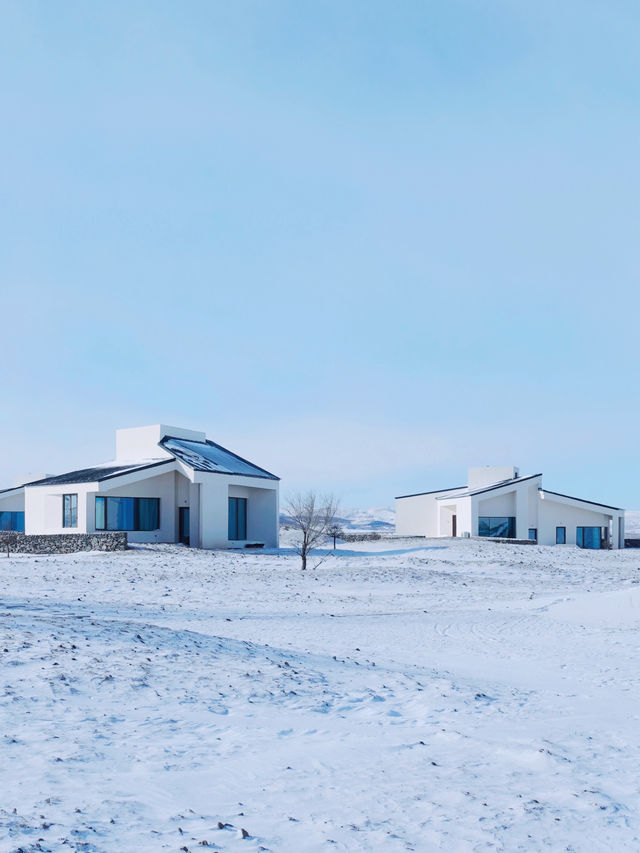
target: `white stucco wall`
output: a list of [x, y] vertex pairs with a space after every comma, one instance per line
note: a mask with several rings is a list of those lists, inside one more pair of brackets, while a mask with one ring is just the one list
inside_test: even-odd
[[[461, 488], [405, 497], [395, 498], [396, 528], [396, 535], [405, 536], [417, 536], [434, 537], [438, 536], [438, 516], [440, 504], [436, 499], [440, 496], [450, 496], [461, 490]], [[461, 528], [458, 523], [458, 534]]]
[[479, 497], [478, 502], [478, 516], [500, 517], [507, 516], [516, 516], [516, 495], [515, 490], [507, 493], [485, 498]]
[[[87, 533], [87, 496], [90, 491], [96, 489], [97, 483], [88, 484], [71, 484], [52, 486], [33, 486], [25, 488], [25, 533], [32, 534]], [[63, 498], [64, 494], [78, 494], [78, 523], [76, 528], [63, 528]]]
[[[550, 495], [546, 494], [539, 502], [538, 544], [545, 545], [556, 545], [556, 526], [566, 526], [566, 544], [576, 545], [576, 527], [584, 526], [608, 527], [613, 514], [585, 507], [574, 506], [554, 500]], [[617, 521], [613, 528], [614, 539], [617, 540]], [[614, 548], [618, 542], [613, 541]]]
[[135, 543], [171, 543], [177, 541], [178, 507], [188, 505], [188, 481], [174, 470], [166, 473], [149, 477], [123, 485], [110, 487], [110, 483], [119, 481], [104, 481], [100, 485], [100, 491], [89, 494], [89, 502], [87, 518], [88, 532], [95, 532], [95, 499], [97, 495], [107, 497], [147, 497], [160, 499], [160, 529], [153, 531], [128, 531], [128, 541]]
[[182, 438], [195, 441], [205, 441], [206, 437], [205, 433], [162, 424], [116, 430], [116, 459], [122, 461], [151, 459], [168, 457], [173, 459], [173, 455], [158, 444], [164, 436], [170, 435], [176, 438]]
[[20, 490], [16, 490], [4, 495], [0, 495], [0, 511], [6, 511], [19, 512], [24, 511], [24, 491]]
[[[262, 542], [267, 547], [274, 548], [279, 546], [279, 481], [239, 476], [227, 477], [221, 475], [198, 472], [196, 476], [200, 486], [200, 507], [199, 520], [202, 548], [215, 548], [241, 547], [247, 542]], [[228, 497], [247, 497], [247, 539], [240, 541], [228, 539]]]
[[473, 490], [483, 488], [505, 480], [513, 479], [518, 473], [518, 468], [514, 466], [482, 466], [478, 467], [470, 467], [468, 471], [467, 486], [469, 490]]

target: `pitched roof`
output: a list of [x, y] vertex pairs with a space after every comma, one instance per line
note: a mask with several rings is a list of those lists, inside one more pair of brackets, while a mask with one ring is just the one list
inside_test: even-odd
[[571, 500], [596, 506], [598, 507], [620, 511], [624, 511], [623, 508], [607, 505], [600, 503], [555, 492], [544, 488], [540, 488], [539, 491], [544, 493]]
[[466, 489], [466, 485], [464, 486], [454, 487], [447, 489], [440, 489], [419, 493], [407, 494], [409, 495], [396, 496], [395, 500], [400, 499], [422, 496], [425, 496], [433, 494], [437, 494], [446, 493], [454, 491], [460, 491]]
[[537, 474], [512, 478], [477, 489], [469, 490], [450, 497], [455, 497], [472, 496], [495, 490], [501, 488], [519, 483], [542, 476], [542, 472]]
[[170, 459], [147, 463], [131, 463], [124, 465], [108, 465], [98, 466], [77, 470], [31, 482], [23, 485], [30, 486], [76, 484], [103, 481], [135, 471], [151, 468], [174, 462]]
[[171, 453], [178, 459], [196, 471], [203, 472], [229, 474], [275, 480], [279, 480], [278, 477], [209, 440], [203, 442], [165, 436], [159, 444]]

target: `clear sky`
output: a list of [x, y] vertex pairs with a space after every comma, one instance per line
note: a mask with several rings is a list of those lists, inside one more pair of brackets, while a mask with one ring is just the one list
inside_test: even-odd
[[433, 2], [178, 0], [0, 0], [0, 312], [4, 380], [0, 405], [0, 485], [25, 471], [54, 473], [112, 458], [115, 428], [162, 422], [207, 430], [208, 436], [284, 477], [283, 490], [309, 486], [334, 489], [348, 507], [391, 503], [393, 495], [464, 483], [468, 464], [517, 464], [523, 473], [544, 472], [547, 487], [631, 508], [640, 507], [639, 419], [640, 9], [636, 0], [438, 0]]

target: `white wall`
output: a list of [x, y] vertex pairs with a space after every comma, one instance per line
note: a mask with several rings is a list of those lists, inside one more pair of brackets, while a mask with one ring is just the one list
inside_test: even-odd
[[19, 512], [24, 511], [25, 506], [24, 491], [20, 490], [16, 490], [6, 495], [0, 495], [0, 511], [17, 511]]
[[205, 441], [206, 437], [205, 433], [167, 425], [159, 424], [149, 426], [116, 430], [116, 461], [134, 461], [169, 457], [173, 458], [172, 454], [158, 445], [161, 439], [166, 435], [196, 441]]
[[468, 489], [471, 490], [483, 488], [509, 479], [513, 479], [518, 473], [518, 469], [514, 466], [503, 466], [499, 467], [493, 466], [484, 466], [480, 467], [472, 467], [468, 469]]
[[[417, 536], [434, 537], [438, 536], [438, 513], [441, 502], [436, 500], [439, 496], [452, 495], [462, 490], [454, 489], [426, 494], [395, 498], [396, 528], [396, 535], [403, 536]], [[458, 530], [459, 534], [461, 529], [458, 522]]]
[[478, 516], [503, 517], [516, 517], [516, 494], [514, 490], [507, 493], [501, 494], [486, 498], [478, 497]]
[[[100, 485], [99, 496], [160, 498], [160, 529], [153, 531], [128, 531], [128, 541], [135, 543], [171, 543], [178, 540], [178, 506], [188, 506], [189, 483], [183, 476], [174, 471], [170, 472], [150, 477], [125, 485], [107, 488], [109, 481], [104, 481]], [[95, 532], [95, 501], [96, 493], [89, 495], [88, 528], [87, 532]]]
[[[200, 507], [199, 520], [202, 548], [215, 548], [242, 547], [245, 542], [262, 542], [268, 547], [278, 547], [279, 535], [279, 481], [245, 477], [227, 477], [212, 473], [198, 472], [197, 476], [200, 481]], [[241, 542], [228, 540], [228, 497], [247, 497], [247, 539]]]
[[[576, 545], [576, 527], [581, 526], [587, 526], [608, 527], [611, 515], [604, 512], [554, 501], [548, 492], [539, 504], [538, 545], [554, 545], [556, 541], [556, 526], [566, 526], [566, 544]], [[616, 532], [614, 525], [614, 538]]]
[[[88, 484], [68, 484], [53, 486], [31, 486], [25, 488], [25, 533], [30, 534], [44, 534], [83, 533], [87, 532], [87, 495], [98, 487], [96, 483]], [[78, 494], [78, 523], [76, 528], [63, 528], [63, 498], [64, 494]]]

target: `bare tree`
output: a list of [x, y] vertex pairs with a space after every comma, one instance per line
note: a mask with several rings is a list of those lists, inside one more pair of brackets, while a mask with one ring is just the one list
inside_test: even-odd
[[336, 539], [343, 537], [343, 532], [342, 528], [338, 523], [334, 521], [329, 527], [327, 532], [329, 536], [333, 538], [333, 550], [336, 550]]
[[305, 492], [299, 492], [290, 496], [285, 505], [285, 512], [288, 517], [288, 525], [298, 532], [298, 541], [293, 546], [295, 551], [301, 558], [303, 571], [307, 568], [307, 561], [309, 553], [329, 535], [329, 530], [334, 522], [338, 509], [338, 501], [333, 494], [321, 495], [312, 490]]

